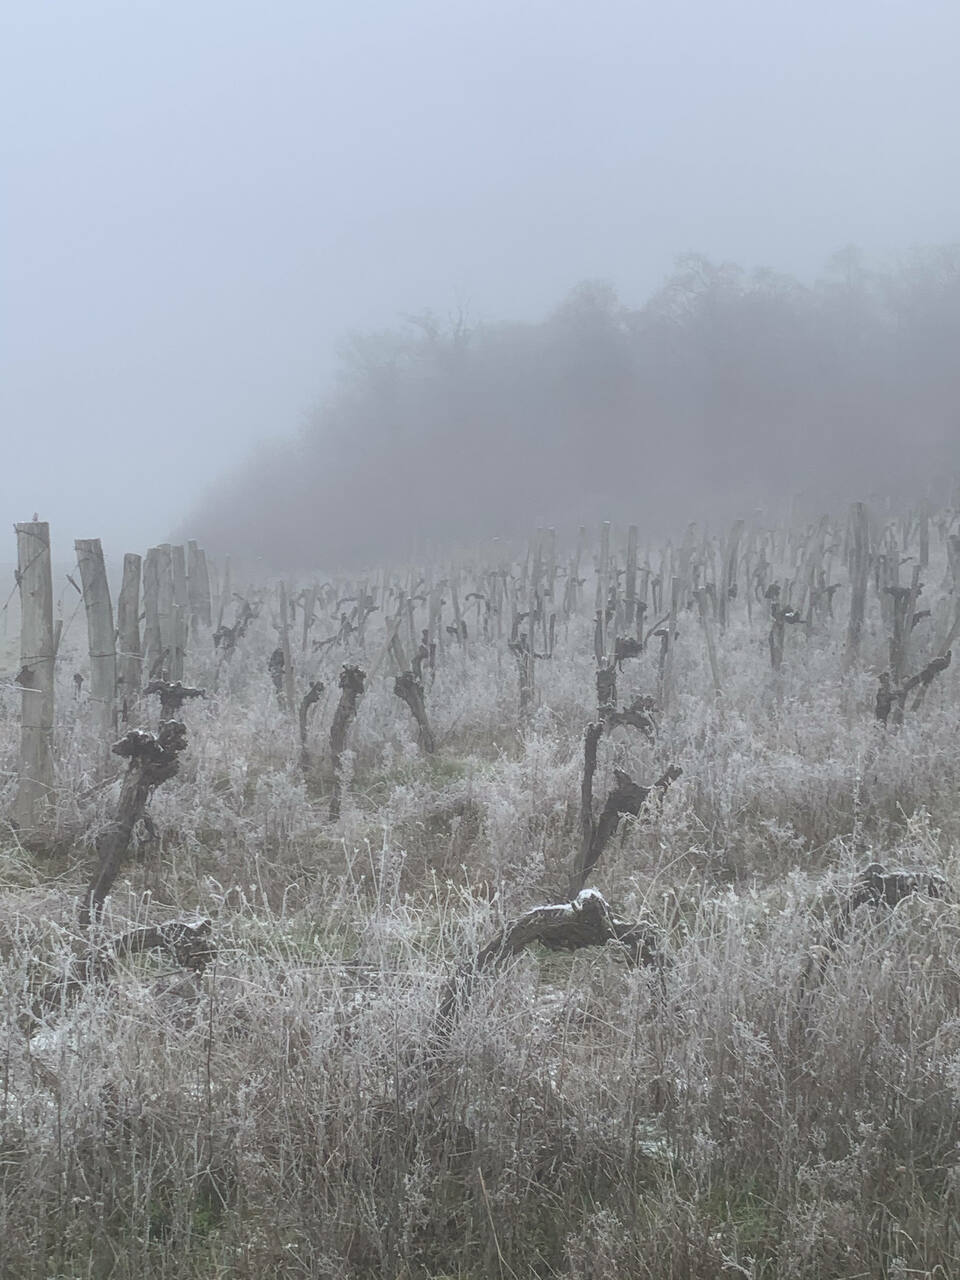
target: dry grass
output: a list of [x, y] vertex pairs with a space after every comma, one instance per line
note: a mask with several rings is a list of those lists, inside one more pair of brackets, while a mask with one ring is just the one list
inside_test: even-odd
[[[59, 1277], [503, 1277], [798, 1278], [950, 1276], [960, 1272], [960, 915], [953, 903], [913, 900], [880, 917], [863, 908], [843, 944], [809, 977], [830, 900], [869, 859], [940, 868], [960, 891], [958, 672], [949, 670], [899, 733], [878, 731], [871, 710], [884, 637], [874, 608], [861, 671], [842, 674], [841, 628], [790, 635], [782, 678], [770, 674], [763, 619], [740, 617], [718, 641], [724, 698], [716, 705], [695, 613], [682, 619], [673, 707], [654, 747], [623, 729], [601, 744], [598, 795], [617, 765], [648, 781], [673, 759], [685, 770], [658, 812], [627, 823], [600, 863], [595, 883], [624, 914], [648, 910], [663, 925], [672, 962], [662, 973], [631, 971], [616, 952], [523, 956], [479, 985], [450, 1037], [437, 1043], [435, 1013], [443, 980], [511, 915], [559, 891], [576, 848], [581, 734], [595, 703], [590, 625], [576, 619], [537, 674], [541, 707], [528, 725], [516, 726], [516, 665], [492, 645], [449, 654], [427, 699], [441, 753], [428, 761], [416, 750], [409, 714], [381, 679], [360, 704], [342, 821], [329, 826], [320, 776], [301, 777], [294, 726], [279, 710], [264, 666], [273, 639], [264, 625], [226, 671], [217, 697], [185, 709], [191, 740], [182, 775], [156, 793], [152, 810], [163, 840], [134, 862], [111, 900], [112, 925], [202, 911], [213, 919], [220, 958], [200, 981], [141, 958], [30, 1028], [24, 1017], [34, 992], [82, 946], [73, 927], [93, 836], [115, 797], [93, 787], [84, 708], [71, 700], [69, 656], [62, 668], [61, 818], [87, 833], [57, 862], [38, 861], [9, 837], [1, 855], [0, 1275], [25, 1280]], [[5, 691], [0, 726], [0, 767], [9, 787], [15, 765], [16, 703]], [[621, 699], [654, 689], [655, 657], [647, 654], [620, 676]], [[212, 661], [200, 649], [190, 679], [212, 685]], [[311, 727], [318, 747], [333, 711], [329, 695]]]

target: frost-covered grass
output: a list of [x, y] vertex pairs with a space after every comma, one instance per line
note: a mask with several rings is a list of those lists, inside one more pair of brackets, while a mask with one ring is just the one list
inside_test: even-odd
[[[871, 710], [885, 643], [874, 599], [860, 667], [843, 670], [844, 593], [832, 628], [789, 629], [782, 675], [771, 674], [761, 607], [749, 628], [741, 605], [718, 645], [723, 698], [715, 700], [697, 614], [682, 615], [671, 702], [654, 745], [624, 727], [601, 741], [595, 796], [601, 802], [616, 766], [649, 783], [672, 761], [685, 770], [658, 809], [623, 824], [591, 879], [624, 918], [647, 911], [663, 928], [669, 961], [662, 971], [631, 971], [617, 951], [525, 954], [478, 984], [449, 1037], [437, 1036], [436, 1008], [444, 980], [512, 915], [562, 894], [576, 849], [583, 727], [595, 712], [592, 632], [585, 617], [559, 628], [557, 656], [537, 665], [538, 710], [518, 724], [516, 663], [505, 649], [475, 641], [448, 652], [426, 697], [440, 749], [433, 759], [418, 751], [411, 718], [382, 672], [371, 684], [351, 733], [342, 819], [329, 824], [323, 747], [335, 704], [342, 649], [297, 671], [301, 687], [322, 672], [328, 686], [309, 728], [315, 767], [302, 774], [295, 725], [279, 708], [264, 666], [276, 639], [264, 618], [206, 700], [184, 708], [191, 742], [180, 773], [151, 802], [161, 844], [144, 846], [113, 891], [108, 928], [202, 912], [212, 918], [219, 959], [199, 982], [161, 961], [138, 958], [31, 1026], [25, 1015], [41, 982], [56, 976], [80, 948], [75, 908], [119, 783], [97, 786], [84, 704], [73, 700], [71, 675], [83, 658], [67, 648], [60, 666], [59, 821], [73, 837], [51, 856], [32, 855], [7, 833], [0, 856], [0, 1274], [4, 1277], [578, 1277], [945, 1277], [960, 1273], [960, 911], [949, 901], [910, 900], [882, 917], [862, 909], [840, 948], [821, 949], [831, 904], [867, 860], [940, 868], [960, 899], [960, 678], [951, 667], [899, 731], [880, 731]], [[16, 765], [17, 699], [0, 691], [0, 800], [8, 804]], [[620, 702], [656, 689], [656, 653], [624, 664]], [[215, 665], [205, 640], [191, 656], [188, 678], [213, 690]], [[914, 668], [933, 642], [917, 634]]]

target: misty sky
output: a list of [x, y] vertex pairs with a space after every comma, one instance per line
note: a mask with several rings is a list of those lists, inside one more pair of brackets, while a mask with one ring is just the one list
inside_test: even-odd
[[551, 0], [189, 0], [5, 0], [0, 27], [2, 329], [0, 505], [9, 523], [41, 513], [62, 549], [76, 537], [102, 536], [113, 550], [140, 549], [167, 536], [182, 512], [258, 439], [295, 432], [329, 383], [337, 339], [347, 330], [393, 327], [405, 311], [466, 309], [474, 320], [537, 319], [582, 278], [606, 277], [636, 306], [686, 250], [814, 277], [830, 253], [852, 241], [873, 256], [959, 238], [960, 4], [922, 0], [692, 0], [670, 3]]

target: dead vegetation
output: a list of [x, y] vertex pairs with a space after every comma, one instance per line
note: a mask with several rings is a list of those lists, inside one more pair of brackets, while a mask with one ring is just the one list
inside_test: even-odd
[[[243, 591], [235, 625], [215, 649], [203, 601], [175, 580], [176, 554], [153, 556], [159, 632], [148, 652], [182, 648], [185, 674], [123, 691], [129, 714], [160, 698], [159, 731], [132, 730], [113, 747], [124, 772], [101, 774], [94, 757], [88, 669], [67, 626], [50, 655], [57, 676], [52, 785], [34, 794], [37, 818], [61, 841], [39, 857], [12, 827], [2, 853], [4, 1034], [0, 1182], [5, 1267], [11, 1276], [329, 1275], [395, 1277], [491, 1274], [821, 1277], [955, 1271], [960, 997], [957, 927], [956, 674], [949, 660], [958, 618], [954, 514], [883, 521], [855, 507], [849, 518], [798, 529], [733, 529], [720, 539], [691, 528], [675, 546], [643, 549], [635, 532], [608, 527], [565, 560], [549, 530], [501, 561]], [[0, 718], [9, 803], [25, 747], [27, 780], [40, 722]], [[225, 566], [207, 565], [213, 621], [232, 599]], [[2, 695], [12, 712], [37, 696], [27, 679]], [[927, 565], [901, 587], [896, 575], [926, 546]], [[178, 594], [187, 601], [187, 642], [173, 614]], [[890, 701], [883, 716], [875, 692], [884, 672]]]

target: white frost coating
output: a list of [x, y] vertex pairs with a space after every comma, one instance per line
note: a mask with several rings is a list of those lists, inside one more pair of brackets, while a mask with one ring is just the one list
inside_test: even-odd
[[573, 901], [551, 904], [546, 904], [532, 909], [538, 912], [544, 911], [572, 913], [583, 909], [588, 901], [595, 900], [601, 904], [605, 910], [609, 910], [603, 895], [597, 890], [593, 888], [582, 889]]

